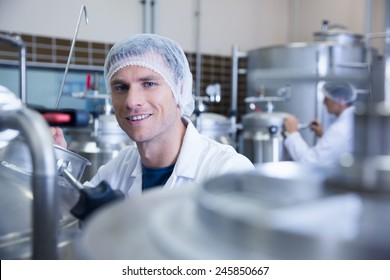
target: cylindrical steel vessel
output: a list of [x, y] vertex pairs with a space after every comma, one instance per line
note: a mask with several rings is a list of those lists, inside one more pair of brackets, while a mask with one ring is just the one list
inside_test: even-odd
[[[27, 259], [31, 258], [31, 243], [33, 232], [31, 226], [31, 221], [32, 217], [31, 212], [33, 196], [31, 185], [31, 180], [34, 175], [31, 156], [27, 146], [23, 138], [18, 137], [10, 142], [0, 150], [0, 178], [2, 178], [0, 205], [4, 206], [0, 217], [1, 221], [0, 232], [0, 255], [1, 259]], [[60, 209], [59, 226], [58, 247], [58, 257], [61, 259], [68, 259], [73, 258], [73, 238], [79, 231], [79, 221], [69, 213], [70, 209], [77, 203], [79, 196], [78, 192], [72, 187], [64, 177], [57, 175], [57, 187], [60, 195], [59, 207]], [[76, 178], [79, 180], [84, 172], [85, 167], [89, 164], [88, 160], [58, 146], [54, 146], [55, 155], [58, 162], [68, 162], [67, 170]]]
[[81, 180], [83, 182], [92, 178], [96, 173], [99, 167], [115, 157], [116, 157], [120, 150], [126, 146], [132, 144], [133, 142], [119, 126], [115, 118], [115, 115], [100, 115], [95, 121], [95, 128], [79, 129], [68, 129], [66, 134], [70, 135], [71, 140], [68, 146], [68, 149], [84, 157], [90, 161], [91, 165], [86, 168]]
[[257, 112], [253, 112], [246, 115], [242, 118], [243, 131], [239, 138], [240, 138], [240, 152], [249, 158], [253, 163], [272, 162], [281, 161], [287, 159], [286, 153], [284, 152], [282, 130], [283, 132], [283, 122], [285, 117], [289, 115], [289, 114], [281, 112], [263, 113]]
[[192, 121], [200, 133], [209, 137], [220, 143], [235, 146], [234, 142], [230, 135], [231, 125], [230, 120], [226, 117], [222, 115], [214, 113], [208, 112], [204, 112], [197, 117], [193, 117]]
[[[274, 110], [285, 112], [295, 115], [303, 123], [307, 123], [316, 118], [326, 127], [335, 119], [329, 115], [322, 103], [323, 99], [321, 87], [325, 81], [340, 81], [353, 83], [359, 90], [358, 101], [368, 101], [370, 97], [369, 86], [370, 73], [367, 58], [368, 52], [375, 59], [374, 50], [366, 49], [361, 36], [345, 32], [315, 32], [315, 42], [305, 43], [294, 43], [257, 49], [248, 52], [247, 63], [247, 96], [259, 96], [260, 92], [270, 95], [277, 95], [278, 89], [288, 86], [290, 87], [290, 98], [284, 102], [276, 102]], [[303, 131], [301, 136], [311, 145], [315, 143], [315, 136], [309, 131]], [[249, 105], [247, 109], [250, 112]]]
[[298, 164], [294, 162], [263, 163], [256, 171], [242, 174], [228, 174], [214, 178], [199, 185], [188, 185], [171, 191], [155, 190], [142, 196], [139, 200], [114, 204], [92, 217], [77, 241], [77, 252], [81, 258], [94, 259], [245, 259], [305, 259], [390, 259], [389, 226], [390, 195], [383, 193], [371, 194], [324, 186], [324, 170]]
[[339, 173], [328, 179], [329, 184], [341, 186], [354, 189], [363, 189], [366, 191], [384, 191], [390, 194], [390, 187], [389, 183], [390, 179], [390, 105], [384, 102], [372, 104], [368, 106], [360, 108], [355, 115], [354, 136], [354, 149], [353, 154], [343, 155], [340, 159], [340, 166], [338, 169]]

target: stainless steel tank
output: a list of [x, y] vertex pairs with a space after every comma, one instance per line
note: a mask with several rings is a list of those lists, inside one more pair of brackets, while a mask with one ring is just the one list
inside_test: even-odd
[[288, 113], [280, 112], [252, 112], [243, 116], [242, 123], [243, 130], [239, 137], [239, 151], [250, 159], [253, 163], [272, 162], [282, 161], [288, 159], [288, 157], [284, 149], [282, 131], [283, 133], [283, 124], [285, 116], [286, 117], [290, 115]]
[[76, 203], [78, 199], [78, 194], [64, 179], [59, 177], [57, 170], [59, 161], [68, 163], [68, 171], [76, 178], [80, 178], [87, 162], [57, 146], [53, 147], [50, 130], [46, 122], [40, 114], [23, 106], [21, 102], [10, 92], [4, 88], [0, 87], [0, 168], [1, 188], [0, 204], [2, 208], [0, 216], [0, 259], [46, 259], [71, 258], [73, 236], [78, 232], [78, 221], [70, 215], [69, 211]]
[[[27, 259], [32, 258], [32, 237], [34, 233], [32, 229], [32, 219], [31, 210], [34, 197], [31, 185], [33, 174], [32, 159], [25, 141], [21, 138], [16, 138], [0, 150], [0, 177], [3, 181], [1, 188], [0, 204], [3, 208], [1, 216], [0, 237], [0, 259]], [[58, 175], [55, 186], [59, 192], [59, 211], [58, 254], [58, 258], [65, 259], [73, 258], [73, 251], [72, 246], [74, 237], [79, 231], [79, 223], [77, 219], [71, 215], [69, 211], [77, 203], [79, 196], [78, 192], [67, 182], [65, 178]], [[80, 179], [88, 162], [80, 157], [55, 145], [55, 151], [56, 159], [71, 162], [69, 170], [75, 178]]]
[[211, 84], [206, 87], [206, 92], [207, 96], [195, 96], [195, 111], [190, 117], [190, 119], [199, 132], [220, 143], [230, 145], [236, 148], [235, 140], [232, 134], [232, 121], [228, 118], [222, 115], [215, 113], [207, 111], [207, 105], [204, 103], [219, 103], [221, 100], [221, 85], [217, 83]]
[[355, 115], [354, 144], [354, 150], [352, 154], [343, 155], [340, 159], [340, 165], [337, 173], [333, 177], [328, 179], [329, 183], [333, 185], [337, 185], [356, 190], [362, 190], [375, 193], [383, 193], [383, 195], [390, 195], [390, 124], [390, 104], [385, 102], [378, 102], [360, 108]]
[[77, 257], [85, 259], [239, 259], [295, 259], [299, 260], [330, 259], [390, 259], [390, 245], [388, 237], [390, 233], [390, 218], [387, 214], [390, 209], [390, 198], [389, 194], [376, 195], [325, 186], [324, 181], [327, 175], [324, 170], [301, 165], [293, 162], [263, 163], [256, 171], [239, 174], [230, 174], [218, 177], [198, 185], [186, 185], [171, 191], [157, 190], [145, 194], [140, 200], [115, 204], [98, 213], [88, 223], [77, 242]]
[[194, 114], [191, 119], [197, 129], [201, 134], [205, 135], [218, 142], [223, 144], [227, 144], [235, 147], [235, 144], [233, 140], [230, 135], [231, 129], [231, 121], [226, 117], [222, 115], [214, 113], [208, 112], [202, 112], [197, 118]]
[[115, 157], [116, 157], [120, 150], [126, 146], [134, 143], [119, 126], [114, 115], [110, 114], [108, 115], [102, 114], [95, 120], [91, 127], [82, 129], [69, 129], [65, 132], [71, 139], [68, 146], [68, 149], [91, 161], [91, 165], [86, 167], [83, 175], [81, 179], [82, 182], [89, 180], [95, 175], [99, 167]]
[[[348, 81], [354, 84], [359, 90], [358, 101], [368, 101], [370, 97], [369, 85], [370, 73], [370, 64], [366, 57], [375, 58], [375, 50], [366, 48], [363, 40], [363, 36], [350, 33], [344, 30], [327, 30], [314, 33], [314, 42], [296, 43], [266, 47], [248, 51], [247, 56], [247, 96], [257, 96], [264, 91], [270, 95], [276, 95], [279, 88], [289, 86], [291, 91], [291, 97], [285, 102], [279, 102], [275, 104], [275, 111], [286, 112], [297, 116], [300, 122], [307, 123], [315, 118], [321, 121], [326, 127], [335, 119], [328, 114], [322, 103], [323, 97], [320, 88], [325, 81], [333, 80]], [[304, 139], [310, 144], [315, 144], [315, 137], [309, 130], [302, 133]]]

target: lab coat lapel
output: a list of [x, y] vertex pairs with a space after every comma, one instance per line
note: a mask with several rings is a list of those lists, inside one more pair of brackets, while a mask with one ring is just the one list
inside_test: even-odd
[[199, 139], [200, 135], [191, 122], [187, 123], [187, 127], [180, 153], [173, 173], [178, 177], [185, 177], [190, 179], [194, 179], [195, 177], [199, 160], [201, 147], [199, 146], [202, 142]]
[[139, 156], [135, 167], [132, 171], [130, 176], [133, 182], [128, 192], [129, 196], [134, 196], [141, 195], [142, 191], [142, 167], [140, 159], [140, 157]]

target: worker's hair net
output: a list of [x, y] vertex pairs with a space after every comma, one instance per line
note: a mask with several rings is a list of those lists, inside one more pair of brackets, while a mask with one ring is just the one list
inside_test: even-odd
[[105, 81], [108, 92], [111, 93], [110, 81], [113, 75], [119, 70], [128, 66], [140, 66], [145, 67], [155, 72], [161, 76], [170, 87], [173, 93], [173, 97], [180, 108], [182, 115], [190, 116], [194, 110], [194, 100], [192, 94], [192, 76], [187, 59], [180, 45], [172, 40], [155, 34], [139, 34], [117, 43], [112, 47], [107, 56], [105, 61], [104, 72]]
[[325, 83], [323, 87], [323, 92], [325, 96], [326, 97], [336, 102], [345, 104], [349, 104], [355, 101], [357, 97], [357, 93], [355, 87], [349, 83]]

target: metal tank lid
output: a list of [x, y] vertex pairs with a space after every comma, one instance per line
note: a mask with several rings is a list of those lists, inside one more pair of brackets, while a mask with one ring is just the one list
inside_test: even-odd
[[230, 129], [231, 123], [229, 119], [225, 116], [215, 113], [207, 112], [203, 112], [205, 113], [202, 113], [197, 117], [194, 115], [190, 118], [192, 122], [197, 128], [199, 131], [203, 131], [207, 130], [226, 132]]
[[206, 112], [205, 113], [201, 113], [198, 118], [199, 119], [202, 121], [202, 124], [211, 125], [217, 124], [219, 125], [230, 124], [230, 120], [225, 116], [216, 113]]
[[284, 118], [285, 118], [290, 115], [290, 114], [283, 112], [270, 112], [272, 113], [264, 112], [253, 112], [247, 114], [243, 116], [242, 121], [244, 128], [256, 128], [260, 127], [277, 126], [279, 127], [283, 125]]
[[359, 34], [354, 34], [350, 32], [340, 32], [342, 31], [336, 32], [337, 31], [333, 32], [316, 32], [314, 33], [314, 37], [315, 41], [326, 42], [334, 42], [343, 45], [359, 45], [363, 44], [363, 36]]
[[346, 28], [346, 27], [341, 25], [335, 24], [329, 26], [328, 21], [323, 21], [322, 31], [316, 32], [313, 33], [315, 41], [326, 42], [333, 42], [344, 45], [359, 45], [363, 44], [363, 35], [359, 34], [353, 33]]

